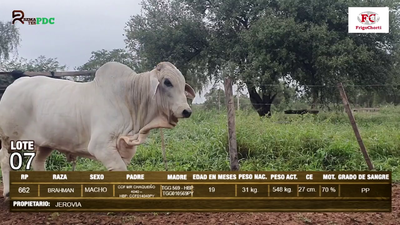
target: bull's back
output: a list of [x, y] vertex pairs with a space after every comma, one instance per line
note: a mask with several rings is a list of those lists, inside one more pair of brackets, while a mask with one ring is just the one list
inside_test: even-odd
[[88, 99], [82, 91], [90, 92], [88, 84], [78, 84], [70, 81], [54, 79], [45, 77], [24, 77], [17, 80], [7, 88], [0, 102], [0, 127], [3, 133], [12, 140], [20, 139], [25, 140], [33, 140], [40, 146], [46, 146], [66, 150], [79, 148], [87, 142], [87, 128], [85, 124], [85, 115], [81, 112], [90, 106], [84, 101]]
[[0, 135], [4, 135], [10, 138], [19, 138], [22, 133], [22, 128], [27, 125], [31, 120], [31, 113], [29, 113], [32, 109], [32, 91], [30, 86], [32, 86], [32, 82], [26, 82], [31, 78], [25, 77], [18, 79], [8, 86], [5, 91], [0, 101], [0, 127], [3, 134]]

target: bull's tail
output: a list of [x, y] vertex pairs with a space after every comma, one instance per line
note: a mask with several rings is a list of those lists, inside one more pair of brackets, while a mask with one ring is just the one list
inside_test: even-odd
[[0, 138], [2, 143], [0, 151], [0, 165], [2, 173], [3, 191], [3, 196], [5, 197], [5, 201], [7, 201], [9, 197], [10, 179], [10, 173], [11, 169], [10, 164], [10, 160], [9, 162], [10, 157], [9, 148], [7, 148], [7, 143], [4, 139], [4, 136]]

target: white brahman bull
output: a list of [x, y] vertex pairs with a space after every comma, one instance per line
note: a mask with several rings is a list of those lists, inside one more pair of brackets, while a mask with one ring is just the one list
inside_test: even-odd
[[4, 191], [3, 195], [7, 198], [9, 194], [10, 176], [9, 152], [11, 140], [34, 140], [36, 147], [36, 155], [32, 163], [33, 170], [44, 171], [46, 159], [54, 149], [66, 154], [94, 159], [99, 161], [110, 171], [127, 171], [127, 167], [136, 151], [136, 146], [143, 143], [151, 130], [157, 128], [166, 128], [170, 129], [176, 126], [179, 118], [189, 118], [192, 112], [186, 98], [194, 99], [195, 93], [191, 86], [185, 83], [185, 78], [175, 66], [168, 62], [161, 62], [151, 71], [139, 74], [121, 63], [111, 62], [105, 64], [97, 70], [94, 80], [90, 82], [82, 83], [45, 77], [23, 77], [18, 79], [7, 88], [0, 102], [0, 136], [3, 143], [0, 154]]

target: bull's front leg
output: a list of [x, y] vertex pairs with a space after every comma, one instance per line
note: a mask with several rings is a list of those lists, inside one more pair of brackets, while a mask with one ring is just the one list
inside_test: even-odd
[[7, 201], [9, 196], [10, 180], [10, 173], [11, 169], [9, 161], [10, 157], [10, 154], [8, 153], [8, 149], [4, 148], [4, 144], [3, 143], [3, 147], [0, 151], [0, 164], [2, 172], [3, 186], [3, 195], [5, 199], [5, 201]]
[[35, 146], [35, 151], [36, 153], [34, 158], [32, 162], [32, 167], [34, 171], [45, 171], [45, 164], [47, 159], [51, 154], [53, 151], [53, 149], [47, 147], [43, 147]]
[[[100, 136], [94, 136], [92, 137], [90, 142], [89, 143], [88, 150], [91, 155], [92, 155], [99, 161], [110, 171], [127, 171], [127, 166], [118, 151], [117, 148], [116, 143], [114, 138], [113, 142], [109, 137], [102, 135], [98, 135]], [[102, 141], [104, 140], [109, 140], [111, 141]]]
[[135, 139], [137, 137], [131, 136], [121, 136], [121, 137], [117, 139], [117, 149], [121, 157], [127, 166], [128, 166], [134, 156], [136, 152], [137, 146], [135, 145], [129, 144], [131, 143], [131, 139]]

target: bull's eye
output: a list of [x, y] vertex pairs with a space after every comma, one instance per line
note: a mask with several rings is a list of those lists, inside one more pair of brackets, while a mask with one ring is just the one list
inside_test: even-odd
[[169, 79], [165, 79], [164, 84], [168, 87], [172, 87], [173, 86]]

